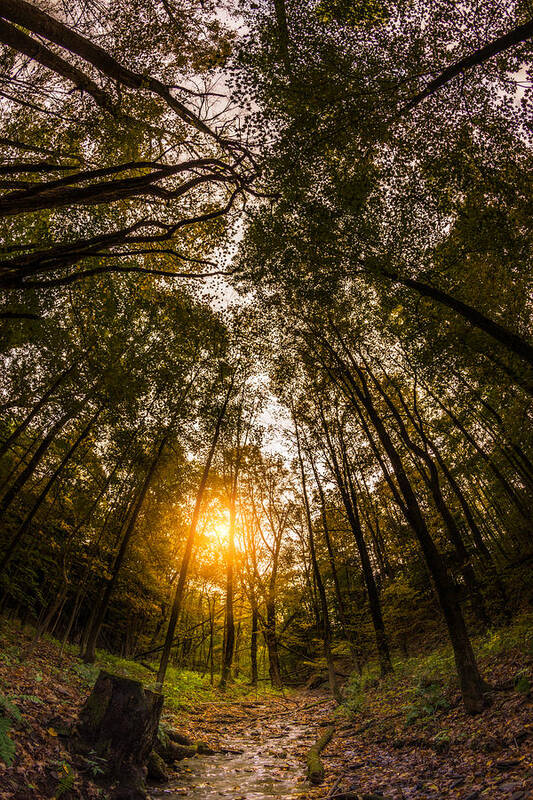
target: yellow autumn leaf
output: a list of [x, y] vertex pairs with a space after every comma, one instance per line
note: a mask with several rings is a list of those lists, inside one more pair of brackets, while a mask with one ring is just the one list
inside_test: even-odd
[[55, 737], [58, 735], [55, 729], [51, 727], [47, 729], [47, 731], [50, 735]]

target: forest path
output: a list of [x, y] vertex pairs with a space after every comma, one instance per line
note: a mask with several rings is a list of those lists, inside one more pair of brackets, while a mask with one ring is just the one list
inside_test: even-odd
[[307, 751], [318, 737], [321, 728], [332, 721], [333, 702], [327, 697], [300, 692], [287, 698], [270, 698], [228, 705], [210, 704], [187, 719], [188, 733], [192, 738], [209, 742], [218, 752], [210, 756], [196, 756], [179, 762], [170, 784], [150, 791], [153, 798], [185, 797], [194, 800], [262, 800], [301, 796], [309, 786], [305, 780]]
[[[533, 800], [533, 692], [512, 690], [513, 678], [530, 660], [514, 652], [484, 662], [485, 672], [493, 685], [511, 684], [507, 690], [489, 694], [490, 705], [483, 714], [473, 717], [465, 714], [457, 688], [429, 687], [432, 693], [443, 691], [444, 706], [428, 713], [419, 689], [408, 707], [405, 701], [412, 696], [409, 680], [400, 678], [366, 691], [365, 706], [351, 718], [335, 712], [335, 705], [327, 695], [317, 692], [297, 692], [285, 698], [260, 698], [256, 701], [224, 706], [207, 705], [189, 720], [195, 739], [206, 739], [217, 748], [243, 751], [237, 754], [219, 752], [216, 756], [195, 758], [181, 764], [177, 779], [156, 797], [186, 797], [195, 800], [270, 800], [276, 798], [307, 800], [349, 800], [372, 797], [387, 800]], [[325, 782], [320, 786], [311, 786], [305, 779], [307, 751], [328, 724], [335, 724], [334, 738], [321, 755], [325, 769]], [[410, 723], [405, 714], [410, 708], [417, 718]]]

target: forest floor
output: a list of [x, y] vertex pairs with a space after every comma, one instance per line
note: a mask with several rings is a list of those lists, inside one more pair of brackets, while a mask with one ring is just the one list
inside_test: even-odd
[[[301, 800], [339, 799], [372, 793], [388, 800], [410, 799], [489, 800], [530, 800], [533, 796], [533, 659], [531, 617], [509, 629], [488, 634], [476, 647], [484, 677], [499, 690], [490, 693], [491, 706], [477, 718], [464, 714], [454, 678], [451, 656], [446, 649], [395, 663], [395, 675], [380, 681], [371, 669], [345, 686], [345, 703], [337, 709], [324, 690], [288, 692], [283, 696], [237, 684], [224, 696], [194, 673], [171, 673], [165, 715], [168, 722], [194, 739], [205, 741], [218, 751], [215, 756], [196, 756], [180, 763], [171, 783], [153, 790], [154, 798], [261, 800], [268, 798], [297, 798]], [[150, 674], [144, 667], [100, 653], [99, 663], [93, 667], [80, 663], [73, 652], [65, 653], [60, 663], [57, 642], [42, 641], [31, 656], [20, 660], [31, 638], [5, 622], [0, 633], [0, 800], [39, 800], [43, 798], [106, 798], [106, 790], [98, 786], [99, 763], [74, 758], [68, 749], [67, 728], [74, 722], [100, 667], [147, 681]], [[322, 786], [312, 787], [305, 781], [305, 759], [308, 749], [326, 725], [334, 725], [334, 737], [322, 754], [326, 777]]]

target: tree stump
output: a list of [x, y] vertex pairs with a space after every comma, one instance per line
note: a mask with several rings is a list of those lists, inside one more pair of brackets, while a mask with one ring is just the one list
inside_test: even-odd
[[86, 753], [91, 751], [107, 763], [105, 779], [117, 785], [113, 795], [114, 800], [144, 800], [146, 794], [144, 790], [145, 766], [157, 737], [159, 720], [163, 704], [163, 695], [145, 689], [140, 682], [101, 671], [91, 694], [81, 710], [76, 728], [76, 738], [79, 749]]

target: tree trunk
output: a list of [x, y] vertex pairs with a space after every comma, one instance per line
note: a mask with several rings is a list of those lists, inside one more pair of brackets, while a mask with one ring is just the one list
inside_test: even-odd
[[327, 550], [337, 603], [338, 614], [344, 636], [348, 643], [358, 671], [360, 675], [362, 671], [361, 655], [360, 649], [353, 631], [348, 622], [347, 614], [339, 580], [336, 562], [331, 540], [327, 516], [325, 497], [322, 485], [313, 459], [310, 453], [310, 461], [319, 495], [321, 510], [322, 523]]
[[306, 478], [302, 454], [299, 430], [294, 407], [291, 408], [297, 448], [297, 454], [300, 471], [300, 477], [308, 535], [312, 566], [320, 601], [323, 648], [328, 671], [328, 680], [331, 693], [335, 700], [340, 703], [343, 699], [337, 681], [331, 647], [332, 636], [330, 620], [326, 594], [317, 558], [312, 520], [306, 482]]
[[527, 22], [512, 29], [498, 38], [494, 39], [465, 57], [451, 64], [438, 74], [427, 86], [404, 105], [399, 112], [402, 117], [425, 99], [433, 94], [448, 83], [468, 70], [480, 65], [499, 54], [528, 40], [533, 37], [533, 20], [528, 20]]
[[235, 481], [231, 491], [230, 504], [230, 514], [228, 538], [227, 572], [226, 581], [225, 632], [226, 630], [220, 685], [220, 689], [224, 690], [230, 677], [235, 645], [234, 600], [234, 577], [235, 543], [236, 501], [236, 486], [237, 476], [235, 476]]
[[338, 430], [340, 440], [344, 467], [344, 476], [342, 473], [326, 419], [321, 408], [320, 410], [322, 424], [331, 460], [331, 465], [341, 496], [360, 557], [362, 570], [368, 597], [370, 612], [374, 629], [381, 674], [384, 676], [392, 672], [392, 666], [386, 633], [383, 621], [380, 599], [360, 521], [356, 495], [351, 479], [345, 446], [340, 429]]
[[258, 683], [258, 666], [257, 659], [258, 637], [258, 622], [259, 616], [258, 614], [257, 603], [254, 596], [252, 596], [251, 603], [251, 626], [250, 649], [251, 675], [251, 686], [256, 687]]
[[525, 508], [521, 499], [514, 488], [509, 482], [491, 457], [476, 440], [453, 411], [446, 406], [426, 385], [423, 386], [432, 398], [447, 415], [489, 467], [496, 478], [500, 483], [510, 500], [524, 519], [530, 522], [530, 514], [527, 508]]
[[[337, 355], [337, 359], [343, 370], [351, 390], [347, 394], [352, 403], [363, 405], [389, 458], [405, 502], [408, 521], [417, 537], [435, 588], [447, 626], [453, 649], [464, 704], [468, 713], [479, 713], [484, 707], [483, 682], [481, 678], [455, 590], [443, 560], [435, 545], [424, 519], [413, 489], [405, 471], [400, 457], [371, 398], [363, 372], [350, 355], [350, 361], [360, 381], [359, 385], [346, 365]], [[348, 388], [343, 383], [343, 389]]]
[[2, 518], [14, 499], [31, 477], [53, 441], [67, 423], [74, 415], [77, 409], [73, 409], [65, 413], [60, 419], [55, 422], [44, 437], [27, 464], [11, 486], [5, 493], [0, 502], [0, 519]]
[[276, 617], [274, 600], [270, 596], [266, 603], [266, 625], [264, 631], [264, 638], [267, 646], [269, 667], [269, 674], [272, 687], [278, 689], [282, 689], [282, 683], [279, 659], [278, 645], [276, 627]]
[[46, 404], [52, 395], [68, 375], [73, 371], [74, 364], [61, 373], [46, 391], [40, 399], [8, 438], [0, 446], [0, 457], [4, 454], [26, 429], [32, 421]]
[[47, 631], [56, 613], [65, 602], [68, 592], [68, 582], [65, 578], [57, 591], [55, 597], [49, 606], [42, 619], [37, 626], [32, 640], [26, 651], [22, 656], [25, 660], [32, 654], [36, 646], [42, 637]]
[[150, 486], [156, 469], [171, 432], [172, 421], [166, 434], [161, 441], [156, 454], [151, 463], [146, 475], [142, 486], [134, 505], [121, 541], [120, 547], [114, 561], [111, 576], [107, 582], [90, 627], [82, 654], [83, 660], [88, 663], [93, 663], [95, 659], [97, 641], [118, 576], [131, 538], [146, 495]]
[[[460, 570], [470, 595], [476, 614], [486, 628], [491, 623], [486, 608], [462, 535], [448, 506], [441, 491], [439, 474], [436, 466], [428, 451], [416, 444], [410, 435], [399, 411], [377, 378], [366, 364], [366, 369], [378, 391], [391, 411], [396, 422], [400, 437], [408, 449], [424, 464], [428, 471], [422, 468], [419, 469], [422, 478], [430, 490], [435, 506], [445, 525], [450, 540], [454, 547], [458, 561]], [[396, 388], [397, 394], [408, 417], [417, 429], [416, 422], [405, 402], [400, 391]], [[424, 436], [423, 428], [420, 422], [418, 429], [426, 448], [428, 444]]]
[[80, 444], [84, 441], [103, 409], [101, 406], [92, 417], [79, 435], [75, 440], [50, 477], [22, 523], [10, 541], [0, 561], [0, 576], [5, 569], [14, 552], [18, 547], [22, 539], [28, 530], [34, 518], [63, 469], [73, 456]]
[[382, 274], [393, 281], [409, 288], [413, 289], [421, 295], [429, 298], [449, 308], [469, 322], [472, 326], [482, 330], [511, 353], [517, 356], [533, 368], [533, 346], [521, 337], [490, 319], [477, 310], [443, 291], [419, 280], [403, 277], [397, 273], [383, 271]]

